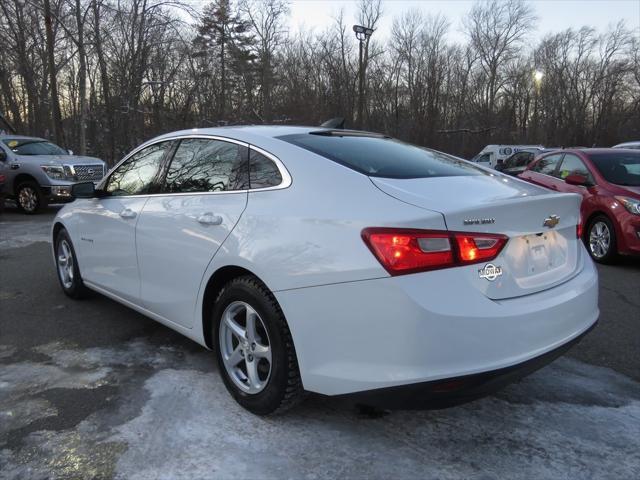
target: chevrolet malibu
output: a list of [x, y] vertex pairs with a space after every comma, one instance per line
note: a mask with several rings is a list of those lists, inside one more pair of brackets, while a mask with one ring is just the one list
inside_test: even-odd
[[476, 398], [551, 361], [579, 340], [598, 321], [597, 273], [578, 236], [580, 195], [554, 193], [460, 159], [373, 133], [325, 128], [251, 126], [174, 132], [146, 142], [122, 160], [95, 189], [92, 182], [73, 186], [75, 201], [59, 211], [52, 228], [54, 261], [61, 287], [68, 296], [81, 299], [90, 289], [123, 303], [215, 351], [221, 376], [230, 394], [247, 410], [262, 415], [285, 410], [309, 392], [354, 398], [370, 404], [405, 407], [449, 405]]

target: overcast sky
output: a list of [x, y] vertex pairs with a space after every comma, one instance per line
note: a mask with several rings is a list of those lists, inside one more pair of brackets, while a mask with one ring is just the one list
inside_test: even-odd
[[[539, 38], [550, 32], [555, 33], [570, 27], [578, 28], [588, 24], [603, 32], [610, 25], [624, 19], [628, 27], [635, 29], [636, 34], [640, 34], [640, 0], [532, 0], [532, 4], [538, 18], [535, 36]], [[464, 38], [460, 31], [462, 18], [470, 9], [474, 2], [467, 0], [388, 0], [383, 2], [384, 13], [376, 36], [386, 36], [390, 30], [393, 18], [405, 11], [416, 8], [425, 13], [443, 13], [451, 22], [450, 39], [460, 42]], [[356, 22], [356, 0], [291, 0], [291, 26], [293, 30], [302, 26], [318, 30], [322, 30], [328, 26], [337, 12], [343, 7], [348, 25]]]

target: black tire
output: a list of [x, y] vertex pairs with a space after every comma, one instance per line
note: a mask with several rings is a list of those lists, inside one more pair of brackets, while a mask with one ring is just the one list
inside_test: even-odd
[[[615, 262], [618, 256], [617, 247], [617, 240], [614, 226], [608, 217], [604, 215], [598, 215], [591, 220], [588, 227], [585, 238], [587, 249], [593, 260], [602, 264], [610, 264]], [[599, 237], [598, 231], [606, 231], [608, 235], [608, 248], [604, 249], [601, 244], [596, 241], [592, 243], [592, 233], [596, 238]]]
[[[294, 344], [285, 317], [273, 295], [262, 282], [252, 276], [243, 276], [232, 280], [222, 288], [215, 303], [212, 314], [213, 341], [220, 373], [227, 389], [237, 402], [244, 408], [257, 415], [268, 415], [282, 413], [295, 405], [302, 399], [304, 392], [300, 376]], [[220, 333], [223, 314], [231, 304], [236, 304], [240, 302], [246, 303], [258, 314], [266, 333], [272, 356], [271, 368], [266, 385], [257, 393], [248, 393], [235, 384], [228, 371], [223, 360]], [[240, 364], [248, 359], [244, 356]]]
[[[71, 298], [76, 299], [82, 299], [88, 297], [91, 292], [85, 285], [81, 277], [78, 265], [76, 253], [67, 231], [63, 228], [57, 234], [54, 247], [56, 266], [56, 274], [60, 284], [65, 294]], [[68, 252], [71, 256], [71, 261], [72, 275], [68, 278], [64, 279], [61, 270], [61, 254], [64, 249], [65, 244]]]
[[16, 190], [16, 204], [21, 211], [26, 214], [34, 214], [47, 207], [48, 201], [37, 183], [32, 181], [26, 181], [19, 184]]

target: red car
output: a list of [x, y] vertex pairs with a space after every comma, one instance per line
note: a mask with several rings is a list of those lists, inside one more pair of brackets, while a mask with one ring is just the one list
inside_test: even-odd
[[543, 154], [530, 163], [525, 171], [517, 177], [556, 191], [579, 193], [583, 198], [581, 209], [583, 231], [582, 235], [588, 250], [594, 260], [601, 263], [611, 262], [618, 254], [627, 255], [640, 255], [640, 154], [639, 150], [602, 148], [603, 149], [572, 149], [558, 150]]

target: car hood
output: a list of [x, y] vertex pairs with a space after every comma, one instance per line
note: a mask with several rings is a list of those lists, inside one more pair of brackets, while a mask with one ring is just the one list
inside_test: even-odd
[[100, 164], [104, 164], [104, 162], [97, 158], [88, 156], [70, 155], [17, 155], [16, 158], [20, 161], [25, 161], [38, 162], [45, 165], [58, 165], [62, 164], [71, 165]]

